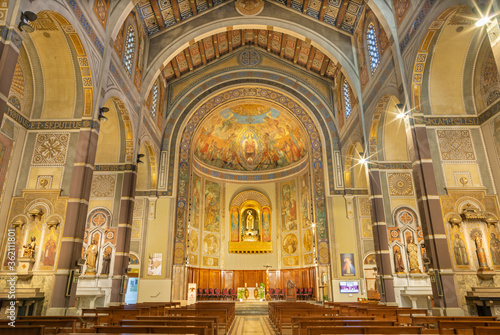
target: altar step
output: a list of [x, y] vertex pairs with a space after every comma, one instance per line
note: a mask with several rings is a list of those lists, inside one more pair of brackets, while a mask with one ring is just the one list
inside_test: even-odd
[[235, 309], [235, 315], [239, 316], [258, 315], [268, 315], [268, 306], [267, 302], [236, 302]]

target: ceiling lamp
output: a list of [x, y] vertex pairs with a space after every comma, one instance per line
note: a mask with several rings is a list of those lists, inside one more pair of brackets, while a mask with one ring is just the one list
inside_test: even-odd
[[37, 19], [37, 15], [35, 13], [28, 11], [26, 11], [21, 13], [21, 20], [18, 26], [19, 30], [23, 31], [24, 32], [30, 33], [34, 31], [34, 29], [29, 23], [34, 21]]

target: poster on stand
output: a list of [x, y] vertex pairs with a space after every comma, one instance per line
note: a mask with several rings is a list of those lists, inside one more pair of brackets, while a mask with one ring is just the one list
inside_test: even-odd
[[187, 304], [194, 304], [196, 303], [197, 295], [197, 284], [195, 283], [188, 283], [188, 300]]

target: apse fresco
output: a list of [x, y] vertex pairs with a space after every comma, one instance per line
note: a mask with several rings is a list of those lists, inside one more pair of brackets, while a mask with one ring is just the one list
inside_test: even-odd
[[301, 160], [307, 153], [303, 138], [305, 138], [296, 122], [286, 114], [271, 107], [260, 104], [251, 104], [247, 103], [227, 108], [209, 117], [195, 138], [195, 156], [204, 163], [212, 166], [231, 170], [248, 171], [260, 171], [281, 168], [291, 165]]

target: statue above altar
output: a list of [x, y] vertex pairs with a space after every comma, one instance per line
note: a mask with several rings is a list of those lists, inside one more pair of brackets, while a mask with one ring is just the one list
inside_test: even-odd
[[231, 203], [230, 208], [231, 236], [229, 244], [229, 252], [236, 253], [265, 253], [272, 252], [271, 229], [271, 212], [270, 203], [265, 195], [257, 191], [250, 190], [242, 192], [235, 196]]
[[[245, 223], [242, 235], [242, 241], [259, 241], [260, 239], [259, 230], [255, 228], [256, 218], [256, 214], [254, 209], [247, 209], [249, 210], [245, 210], [244, 216], [247, 216], [244, 220]], [[258, 218], [257, 216], [257, 220], [258, 222]]]

